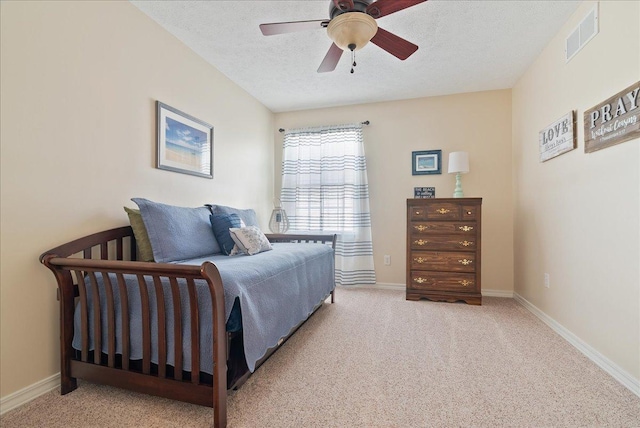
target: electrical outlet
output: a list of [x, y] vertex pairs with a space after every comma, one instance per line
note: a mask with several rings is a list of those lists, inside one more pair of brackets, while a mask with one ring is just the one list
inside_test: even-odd
[[550, 277], [549, 273], [544, 273], [544, 287], [546, 288], [550, 288]]
[[384, 265], [390, 265], [391, 263], [390, 255], [384, 255]]

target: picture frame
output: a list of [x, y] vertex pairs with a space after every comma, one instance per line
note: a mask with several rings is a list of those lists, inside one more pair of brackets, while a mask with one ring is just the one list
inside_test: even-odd
[[205, 122], [156, 100], [157, 126], [157, 160], [156, 167], [159, 169], [213, 179], [213, 126]]
[[425, 151], [412, 151], [412, 175], [420, 175], [441, 174], [442, 164], [442, 150], [429, 150]]
[[414, 198], [416, 199], [431, 198], [435, 198], [435, 187], [414, 187]]

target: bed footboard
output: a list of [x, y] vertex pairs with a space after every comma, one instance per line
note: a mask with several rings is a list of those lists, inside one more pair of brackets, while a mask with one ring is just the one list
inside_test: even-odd
[[[227, 349], [225, 325], [224, 293], [219, 273], [215, 265], [209, 262], [196, 266], [136, 262], [135, 241], [131, 228], [127, 226], [94, 234], [57, 247], [42, 254], [39, 260], [53, 272], [58, 284], [60, 311], [61, 394], [66, 394], [76, 389], [78, 378], [141, 392], [213, 407], [215, 427], [226, 426]], [[208, 384], [201, 382], [200, 355], [198, 305], [195, 280], [203, 280], [207, 282], [213, 315], [213, 383]], [[154, 287], [157, 296], [164, 296], [162, 281], [168, 281], [174, 301], [180, 301], [179, 287], [186, 285], [188, 290], [191, 325], [182, 327], [180, 305], [174, 305], [173, 321], [176, 364], [172, 367], [166, 364], [168, 354], [165, 323], [166, 311], [163, 298], [149, 299], [148, 287]], [[141, 362], [130, 360], [129, 314], [127, 308], [127, 296], [124, 275], [133, 275], [137, 277], [142, 307], [142, 329], [143, 357]], [[118, 289], [121, 298], [122, 354], [116, 355], [116, 326], [113, 289]], [[191, 333], [191, 372], [182, 372], [182, 332], [185, 327]], [[78, 352], [72, 346], [74, 331], [74, 311], [76, 298], [80, 299], [82, 350]], [[158, 364], [151, 364], [151, 313], [156, 313], [158, 329]], [[101, 311], [95, 310], [90, 320], [87, 311], [89, 293], [95, 307], [99, 307], [100, 292], [107, 305], [107, 320], [101, 320]], [[102, 352], [101, 336], [106, 325], [107, 353]], [[95, 342], [93, 352], [89, 348], [89, 331]], [[102, 276], [104, 286], [100, 291], [97, 277]]]

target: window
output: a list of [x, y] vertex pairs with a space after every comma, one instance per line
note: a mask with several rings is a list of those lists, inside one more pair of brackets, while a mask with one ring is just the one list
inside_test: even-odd
[[338, 235], [336, 254], [336, 282], [343, 285], [368, 284], [375, 283], [367, 175], [363, 139], [362, 124], [356, 124], [292, 130], [285, 132], [283, 156], [281, 200], [290, 222], [291, 230], [298, 232], [309, 232], [334, 233]]

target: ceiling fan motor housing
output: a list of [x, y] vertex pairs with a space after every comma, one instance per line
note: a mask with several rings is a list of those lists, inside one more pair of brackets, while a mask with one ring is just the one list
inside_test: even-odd
[[330, 2], [329, 15], [331, 19], [335, 18], [335, 17], [344, 13], [351, 12], [359, 12], [366, 13], [366, 9], [370, 4], [374, 2], [374, 0], [353, 0], [354, 7], [350, 10], [342, 10], [337, 7], [332, 1]]

